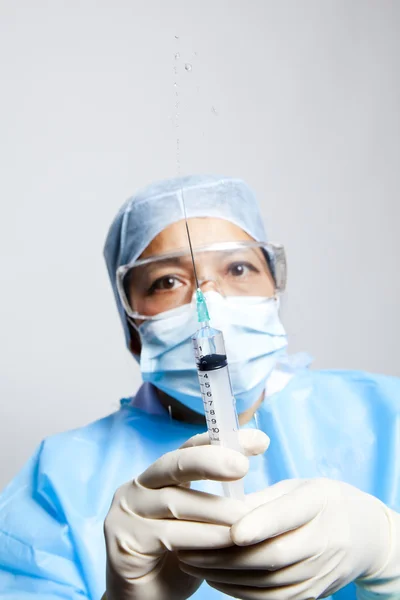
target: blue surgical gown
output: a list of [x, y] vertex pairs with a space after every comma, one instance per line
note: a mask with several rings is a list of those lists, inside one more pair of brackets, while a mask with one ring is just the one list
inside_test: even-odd
[[[44, 600], [99, 600], [105, 589], [105, 548], [102, 526], [114, 493], [118, 486], [139, 474], [163, 453], [175, 449], [189, 437], [199, 431], [200, 427], [169, 420], [168, 416], [151, 414], [132, 406], [132, 402], [122, 402], [120, 410], [83, 428], [51, 437], [44, 442], [17, 477], [11, 482], [0, 497], [0, 595], [3, 600], [29, 600], [38, 597]], [[283, 389], [267, 398], [258, 412], [258, 426], [270, 436], [271, 444], [265, 455], [253, 458], [244, 484], [248, 493], [287, 478], [327, 477], [344, 481], [376, 496], [396, 511], [400, 511], [400, 379], [357, 372], [317, 371], [299, 369]], [[213, 600], [227, 598], [204, 583], [192, 597], [196, 600]], [[351, 584], [333, 595], [334, 600], [352, 600], [356, 598], [355, 585]], [[217, 483], [197, 483], [196, 488], [214, 492]]]

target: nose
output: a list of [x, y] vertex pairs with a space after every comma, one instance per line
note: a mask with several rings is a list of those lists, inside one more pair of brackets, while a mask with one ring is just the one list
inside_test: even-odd
[[199, 280], [199, 286], [202, 292], [212, 291], [221, 292], [217, 281], [213, 279], [202, 279], [204, 280]]

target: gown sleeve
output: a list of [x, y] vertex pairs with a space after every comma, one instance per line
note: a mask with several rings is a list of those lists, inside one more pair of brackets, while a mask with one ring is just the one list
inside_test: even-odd
[[30, 600], [37, 597], [43, 600], [83, 600], [89, 598], [73, 542], [68, 524], [54, 503], [50, 504], [41, 494], [37, 484], [40, 471], [40, 461], [43, 443], [22, 470], [0, 495], [0, 587], [2, 600]]

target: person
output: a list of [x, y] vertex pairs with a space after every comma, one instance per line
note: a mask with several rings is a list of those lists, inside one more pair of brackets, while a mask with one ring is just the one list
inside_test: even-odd
[[[268, 243], [255, 197], [245, 183], [233, 178], [194, 176], [155, 183], [134, 195], [122, 208], [110, 228], [105, 247], [105, 257], [128, 347], [140, 364], [144, 382], [135, 397], [123, 399], [119, 411], [85, 427], [48, 438], [0, 497], [0, 586], [2, 599], [92, 600], [219, 599], [229, 597], [260, 600], [300, 600], [327, 597], [337, 600], [400, 598], [400, 467], [399, 452], [400, 384], [397, 378], [350, 371], [311, 370], [307, 356], [290, 356], [287, 351], [287, 337], [279, 316], [279, 295], [285, 288], [286, 268], [283, 246]], [[208, 304], [212, 325], [224, 332], [233, 391], [241, 425], [239, 436], [242, 452], [209, 443], [190, 336], [198, 329], [192, 301], [196, 288], [183, 213], [184, 198], [199, 284]], [[245, 499], [222, 496], [220, 483], [244, 478]]]

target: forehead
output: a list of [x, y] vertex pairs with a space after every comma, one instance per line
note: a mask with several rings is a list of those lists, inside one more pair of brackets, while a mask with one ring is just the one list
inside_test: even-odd
[[[188, 224], [191, 240], [194, 247], [218, 242], [237, 241], [250, 241], [254, 239], [238, 226], [225, 219], [204, 217], [205, 218], [188, 218]], [[151, 241], [139, 258], [145, 258], [157, 254], [161, 254], [184, 248], [188, 246], [187, 232], [184, 219], [168, 226]]]

